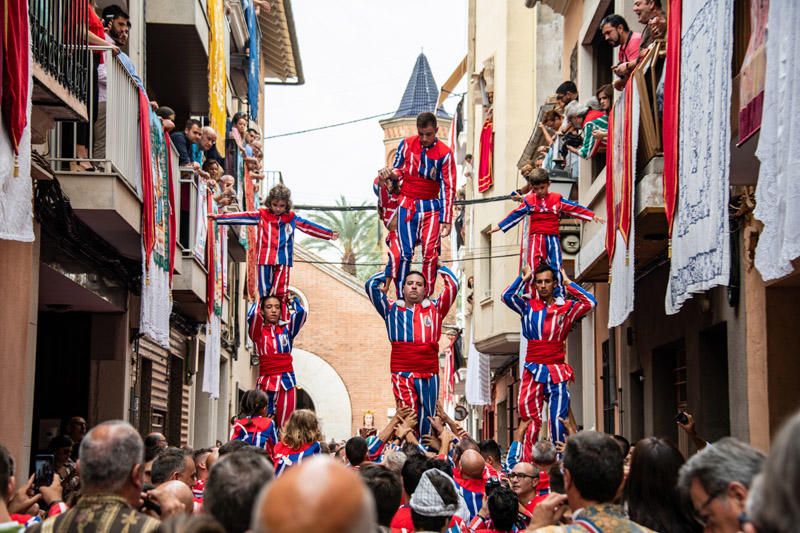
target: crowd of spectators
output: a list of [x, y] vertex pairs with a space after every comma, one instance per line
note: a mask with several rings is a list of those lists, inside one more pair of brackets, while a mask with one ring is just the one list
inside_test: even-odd
[[[262, 423], [261, 391], [250, 391], [243, 400], [242, 414], [232, 421], [232, 439], [220, 446], [196, 449], [170, 446], [162, 433], [151, 433], [143, 438], [126, 422], [108, 420], [87, 431], [82, 418], [72, 419], [50, 445], [57, 458], [52, 482], [45, 484], [36, 475], [19, 482], [10, 453], [0, 445], [0, 531], [110, 531], [294, 532], [451, 531], [455, 532], [574, 531], [625, 531], [765, 533], [796, 531], [800, 512], [795, 490], [800, 482], [800, 413], [789, 419], [774, 440], [769, 456], [730, 436], [708, 444], [697, 435], [691, 416], [678, 423], [700, 450], [688, 459], [667, 438], [647, 437], [631, 445], [623, 436], [580, 430], [567, 419], [568, 438], [554, 447], [548, 439], [536, 442], [530, 463], [519, 461], [526, 422], [521, 422], [507, 451], [491, 439], [476, 441], [440, 407], [431, 421], [433, 433], [418, 440], [414, 413], [400, 409], [380, 431], [365, 438], [358, 434], [341, 443], [325, 443], [322, 424], [311, 410], [295, 410], [284, 428]], [[78, 461], [70, 459], [76, 449]]]

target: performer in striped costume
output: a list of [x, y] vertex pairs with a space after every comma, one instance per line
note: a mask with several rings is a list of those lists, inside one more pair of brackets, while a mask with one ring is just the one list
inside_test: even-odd
[[268, 399], [267, 414], [274, 418], [279, 427], [283, 427], [295, 408], [296, 402], [295, 388], [296, 383], [291, 354], [293, 342], [305, 322], [306, 312], [298, 300], [294, 299], [289, 306], [289, 321], [280, 320], [283, 306], [277, 296], [269, 296], [261, 299], [261, 309], [254, 303], [248, 312], [249, 335], [253, 342], [259, 357], [259, 377], [255, 386], [266, 393]]
[[503, 293], [502, 297], [507, 306], [522, 317], [522, 333], [528, 341], [524, 370], [522, 374], [518, 402], [521, 418], [532, 422], [523, 439], [522, 461], [531, 462], [532, 450], [541, 426], [541, 413], [544, 401], [549, 403], [550, 434], [553, 442], [565, 442], [565, 429], [559, 418], [568, 416], [570, 398], [567, 384], [575, 378], [573, 368], [565, 362], [566, 350], [566, 339], [574, 323], [592, 310], [596, 304], [595, 298], [577, 284], [571, 282], [562, 268], [562, 276], [568, 293], [576, 299], [559, 304], [554, 297], [555, 273], [549, 265], [541, 262], [533, 276], [539, 299], [533, 299], [520, 295], [521, 290], [532, 275], [529, 267], [523, 267], [523, 277], [518, 276]]
[[441, 237], [447, 237], [451, 229], [455, 196], [456, 168], [451, 149], [436, 138], [437, 122], [434, 113], [424, 112], [417, 117], [418, 135], [405, 138], [398, 146], [393, 165], [382, 170], [381, 177], [402, 181], [397, 214], [397, 224], [401, 254], [397, 284], [399, 297], [417, 245], [421, 245], [423, 260], [422, 272], [427, 282], [427, 296], [432, 295], [434, 291]]
[[373, 182], [373, 189], [378, 199], [378, 207], [379, 215], [387, 231], [385, 242], [388, 249], [388, 259], [385, 272], [387, 277], [384, 287], [387, 292], [390, 284], [394, 280], [400, 294], [398, 280], [398, 272], [401, 252], [399, 238], [397, 231], [397, 219], [396, 215], [399, 202], [399, 197], [397, 193], [397, 184], [394, 180], [379, 176]]
[[302, 409], [293, 412], [283, 429], [283, 434], [279, 443], [275, 446], [273, 458], [276, 476], [280, 476], [287, 468], [300, 463], [305, 459], [321, 452], [320, 440], [322, 436], [318, 419], [312, 410]]
[[408, 407], [417, 412], [420, 435], [431, 433], [431, 424], [427, 417], [435, 415], [439, 384], [438, 341], [441, 335], [441, 324], [455, 300], [458, 289], [458, 281], [454, 273], [444, 266], [440, 266], [438, 270], [443, 279], [444, 286], [438, 299], [430, 299], [426, 297], [427, 292], [426, 279], [421, 273], [413, 271], [407, 274], [403, 288], [403, 299], [390, 301], [382, 289], [387, 275], [382, 272], [372, 276], [366, 283], [366, 293], [385, 322], [389, 339], [392, 345], [391, 366], [393, 390], [398, 407]]
[[[546, 260], [556, 273], [557, 283], [555, 290], [555, 298], [562, 299], [565, 295], [561, 275], [562, 257], [559, 230], [559, 219], [562, 214], [589, 221], [603, 222], [602, 218], [596, 217], [592, 211], [553, 192], [549, 192], [550, 181], [546, 169], [534, 169], [527, 178], [532, 191], [525, 195], [520, 206], [511, 212], [493, 228], [492, 232], [502, 231], [506, 232], [530, 214], [530, 221], [526, 244], [523, 247], [522, 265], [528, 265], [534, 272], [542, 260]], [[526, 286], [526, 293], [535, 294], [532, 286]]]
[[261, 390], [256, 389], [245, 392], [240, 403], [240, 413], [234, 422], [231, 436], [229, 440], [241, 440], [251, 445], [266, 450], [272, 457], [274, 448], [278, 441], [278, 431], [272, 418], [266, 416], [269, 403], [270, 403], [266, 393]]
[[265, 202], [266, 206], [254, 211], [208, 215], [222, 225], [258, 225], [258, 246], [257, 253], [259, 294], [262, 298], [266, 296], [277, 296], [285, 307], [290, 279], [290, 270], [293, 264], [293, 250], [295, 229], [314, 237], [329, 240], [338, 240], [338, 233], [301, 217], [292, 212], [291, 190], [279, 183], [271, 189]]

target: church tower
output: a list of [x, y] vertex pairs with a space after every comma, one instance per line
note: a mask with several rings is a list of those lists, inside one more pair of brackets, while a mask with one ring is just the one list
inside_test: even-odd
[[422, 52], [417, 58], [399, 106], [396, 112], [392, 117], [378, 121], [384, 131], [385, 162], [388, 166], [392, 164], [397, 147], [402, 139], [417, 134], [416, 118], [419, 113], [426, 112], [435, 112], [438, 126], [437, 136], [440, 141], [447, 142], [452, 118], [442, 107], [436, 108], [437, 101], [439, 97], [439, 88], [436, 83], [426, 56]]

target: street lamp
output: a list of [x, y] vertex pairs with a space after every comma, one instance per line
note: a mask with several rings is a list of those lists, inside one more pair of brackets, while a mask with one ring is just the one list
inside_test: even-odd
[[560, 169], [552, 169], [547, 171], [550, 181], [550, 191], [558, 193], [566, 199], [570, 199], [574, 187], [577, 183], [577, 178], [571, 176], [568, 171]]

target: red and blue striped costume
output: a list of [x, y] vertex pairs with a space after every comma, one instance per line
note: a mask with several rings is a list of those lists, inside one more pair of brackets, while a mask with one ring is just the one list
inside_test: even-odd
[[484, 474], [481, 479], [464, 478], [459, 468], [454, 468], [453, 473], [453, 477], [458, 487], [459, 491], [465, 502], [469, 513], [469, 520], [472, 520], [478, 513], [482, 506], [486, 483], [488, 479], [488, 471], [484, 468]]
[[314, 455], [321, 453], [320, 442], [307, 443], [297, 448], [293, 448], [281, 441], [274, 448], [273, 455], [273, 459], [276, 477], [281, 475], [287, 468], [300, 463], [305, 459]]
[[[559, 220], [562, 214], [585, 220], [591, 221], [594, 217], [593, 211], [576, 203], [564, 198], [558, 193], [550, 192], [542, 198], [532, 192], [526, 195], [521, 204], [498, 223], [498, 227], [505, 233], [530, 214], [530, 220], [527, 241], [521, 261], [530, 266], [533, 272], [538, 266], [540, 261], [543, 257], [557, 273], [557, 284], [554, 290], [554, 297], [565, 297], [562, 278], [560, 270], [563, 262], [559, 234]], [[526, 292], [536, 295], [531, 282], [526, 288]]]
[[307, 313], [296, 298], [289, 310], [289, 320], [272, 324], [265, 321], [256, 302], [248, 310], [249, 335], [253, 342], [259, 357], [259, 376], [256, 386], [267, 393], [269, 401], [267, 414], [273, 416], [279, 427], [283, 426], [295, 409], [296, 403], [295, 387], [296, 379], [293, 368], [291, 352], [294, 340], [305, 322]]
[[549, 404], [550, 435], [554, 443], [558, 441], [565, 442], [565, 428], [557, 418], [568, 416], [570, 398], [567, 384], [574, 379], [574, 370], [566, 361], [566, 339], [574, 323], [593, 309], [596, 304], [595, 298], [576, 283], [572, 283], [565, 289], [575, 300], [570, 299], [561, 304], [555, 302], [549, 305], [540, 299], [532, 299], [519, 295], [524, 286], [520, 276], [503, 292], [502, 297], [506, 305], [522, 317], [522, 333], [528, 341], [526, 357], [519, 390], [518, 404], [521, 418], [533, 420], [526, 432], [523, 444], [522, 461], [531, 462], [532, 450], [541, 425], [541, 412], [545, 399]]
[[398, 234], [396, 229], [392, 230], [389, 227], [392, 220], [395, 216], [399, 205], [399, 198], [397, 194], [389, 193], [387, 188], [379, 184], [379, 179], [375, 178], [373, 185], [373, 189], [378, 199], [378, 208], [381, 219], [387, 230], [387, 234], [385, 242], [388, 249], [388, 259], [386, 269], [386, 275], [395, 281], [398, 291], [400, 291], [398, 280], [398, 271], [401, 253]]
[[408, 307], [403, 300], [392, 301], [379, 289], [386, 278], [385, 273], [374, 274], [366, 283], [366, 291], [375, 308], [385, 321], [389, 340], [392, 346], [391, 361], [392, 385], [397, 407], [407, 407], [417, 411], [420, 434], [430, 434], [431, 426], [427, 416], [434, 416], [438, 397], [439, 381], [438, 342], [441, 335], [442, 322], [455, 300], [459, 285], [455, 274], [443, 265], [437, 269], [443, 278], [444, 286], [438, 299], [425, 299], [421, 303]]
[[275, 445], [279, 442], [278, 431], [275, 423], [270, 417], [262, 416], [246, 417], [238, 419], [234, 422], [231, 436], [229, 440], [240, 440], [256, 447], [266, 450], [272, 458]]
[[427, 281], [429, 296], [434, 292], [440, 247], [440, 223], [451, 224], [455, 197], [456, 167], [451, 150], [442, 142], [436, 139], [430, 147], [423, 147], [418, 136], [404, 138], [398, 146], [393, 164], [394, 172], [402, 181], [397, 215], [398, 219], [397, 231], [399, 236], [401, 255], [397, 284], [399, 298], [405, 277], [409, 271], [416, 246], [421, 243], [423, 260], [422, 271]]
[[223, 225], [258, 225], [258, 241], [257, 254], [259, 293], [262, 298], [266, 296], [277, 296], [284, 304], [288, 294], [290, 272], [293, 262], [293, 250], [295, 229], [314, 237], [329, 240], [333, 238], [333, 231], [299, 216], [291, 211], [281, 215], [275, 215], [266, 208], [260, 208], [256, 211], [225, 213], [214, 216], [217, 223]]

